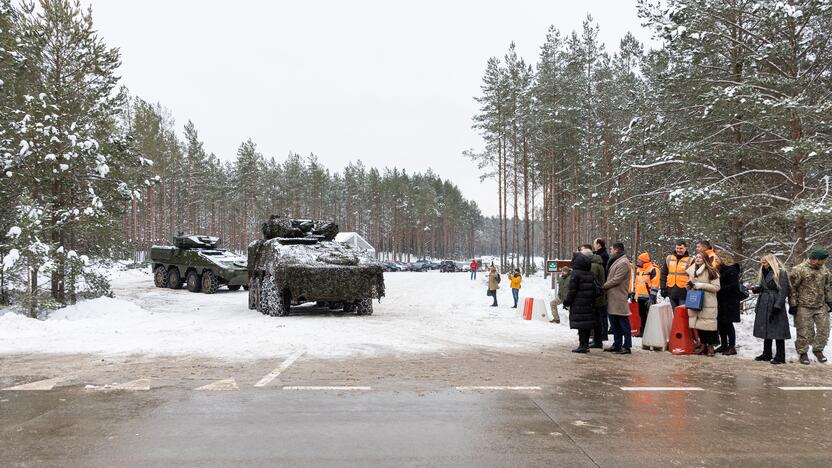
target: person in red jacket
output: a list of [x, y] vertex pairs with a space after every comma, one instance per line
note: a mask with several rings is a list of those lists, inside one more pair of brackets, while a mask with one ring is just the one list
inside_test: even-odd
[[476, 278], [478, 267], [479, 266], [476, 260], [477, 259], [472, 259], [472, 261], [470, 265], [469, 264], [471, 280], [475, 280]]

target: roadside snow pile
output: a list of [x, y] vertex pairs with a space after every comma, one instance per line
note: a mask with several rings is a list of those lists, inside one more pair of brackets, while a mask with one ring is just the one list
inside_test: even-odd
[[[386, 273], [387, 297], [374, 303], [375, 315], [363, 317], [304, 306], [293, 308], [293, 316], [269, 318], [247, 308], [247, 292], [222, 290], [212, 295], [191, 293], [187, 291], [154, 288], [149, 270], [126, 270], [113, 273], [112, 287], [116, 297], [84, 301], [51, 314], [47, 320], [41, 321], [14, 314], [0, 315], [0, 353], [92, 353], [106, 355], [144, 354], [149, 355], [200, 355], [232, 359], [267, 358], [301, 349], [316, 357], [337, 358], [359, 355], [438, 352], [476, 348], [535, 349], [554, 343], [573, 343], [577, 339], [566, 322], [557, 325], [541, 321], [522, 321], [511, 307], [511, 293], [504, 279], [499, 292], [500, 308], [489, 308], [491, 298], [486, 296], [485, 274], [472, 282], [466, 273]], [[549, 279], [525, 277], [521, 296], [535, 296], [548, 302], [551, 294]]]

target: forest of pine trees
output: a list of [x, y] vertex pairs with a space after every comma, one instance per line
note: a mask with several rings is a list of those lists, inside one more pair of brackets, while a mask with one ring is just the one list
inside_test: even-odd
[[252, 139], [242, 142], [235, 154], [221, 158], [205, 149], [193, 124], [188, 122], [181, 133], [165, 108], [131, 96], [119, 83], [118, 71], [121, 61], [119, 50], [108, 46], [94, 29], [91, 10], [84, 10], [77, 0], [42, 0], [33, 4], [0, 0], [0, 154], [3, 168], [0, 186], [0, 306], [14, 301], [36, 317], [39, 311], [73, 303], [79, 298], [109, 293], [109, 287], [95, 263], [120, 258], [142, 260], [149, 245], [170, 242], [175, 232], [204, 233], [221, 236], [226, 247], [239, 252], [260, 235], [259, 226], [270, 214], [334, 219], [344, 231], [356, 231], [365, 236], [379, 252], [399, 260], [417, 256], [459, 258], [472, 256], [481, 216], [476, 204], [464, 198], [457, 186], [429, 171], [409, 174], [397, 168], [367, 168], [359, 161], [333, 173], [314, 157], [291, 154], [283, 160], [261, 154]]
[[154, 162], [146, 171], [147, 182], [138, 196], [133, 198], [121, 220], [126, 242], [141, 254], [153, 243], [169, 243], [175, 232], [208, 233], [222, 237], [225, 247], [242, 252], [252, 240], [260, 239], [260, 225], [271, 213], [292, 217], [335, 219], [342, 231], [356, 231], [366, 238], [381, 255], [400, 260], [416, 256], [465, 258], [472, 256], [481, 217], [477, 204], [465, 199], [455, 185], [431, 172], [410, 174], [395, 168], [378, 169], [365, 167], [361, 162], [351, 163], [340, 172], [330, 172], [313, 154], [306, 157], [292, 153], [282, 160], [261, 155], [252, 139], [241, 143], [234, 158], [227, 162], [206, 151], [193, 124], [189, 121], [184, 127], [184, 141], [179, 141], [173, 124], [162, 108], [135, 98], [130, 106], [127, 124], [132, 142], [142, 156]]
[[832, 245], [832, 0], [638, 0], [639, 15], [659, 45], [649, 51], [630, 33], [611, 51], [599, 41], [599, 26], [588, 16], [579, 31], [564, 34], [551, 27], [533, 62], [527, 62], [512, 43], [504, 55], [487, 60], [473, 126], [484, 137], [484, 150], [465, 152], [497, 186], [498, 216], [483, 219], [476, 203], [465, 199], [457, 186], [429, 171], [411, 174], [396, 168], [376, 169], [355, 161], [344, 168], [325, 168], [314, 155], [264, 156], [252, 139], [241, 142], [235, 155], [216, 155], [205, 148], [193, 123], [178, 126], [165, 108], [130, 95], [119, 83], [120, 51], [107, 45], [93, 28], [92, 13], [75, 0], [41, 0], [34, 4], [0, 0], [0, 254], [0, 304], [18, 303], [31, 313], [74, 302], [79, 296], [108, 293], [107, 281], [92, 266], [98, 261], [116, 258], [140, 259], [152, 243], [167, 243], [177, 231], [219, 235], [230, 250], [241, 251], [259, 235], [259, 224], [271, 214], [334, 219], [344, 230], [362, 233], [385, 258], [434, 257], [460, 259], [482, 254], [499, 254], [504, 269], [512, 264], [532, 273], [536, 256], [565, 258], [581, 244], [601, 236], [656, 255], [665, 254], [675, 239], [707, 239], [748, 263], [771, 251], [794, 263], [812, 246]]
[[504, 264], [541, 252], [548, 257], [568, 257], [579, 245], [600, 237], [663, 256], [668, 253], [675, 239], [707, 239], [749, 263], [768, 252], [778, 253], [791, 263], [801, 260], [808, 247], [832, 245], [832, 91], [832, 2], [827, 0], [785, 1], [763, 0], [684, 0], [638, 1], [639, 15], [661, 45], [648, 52], [630, 33], [610, 52], [598, 40], [599, 26], [588, 16], [581, 30], [566, 35], [551, 27], [533, 66], [518, 55], [512, 43], [503, 58], [493, 57], [486, 65], [474, 125], [487, 143], [484, 152], [466, 154], [478, 163], [484, 175], [498, 182], [499, 217], [485, 220], [485, 244], [498, 246]]

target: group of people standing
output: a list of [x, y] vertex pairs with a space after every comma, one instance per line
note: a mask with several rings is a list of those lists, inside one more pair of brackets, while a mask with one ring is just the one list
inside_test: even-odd
[[[636, 270], [633, 270], [622, 243], [614, 243], [608, 255], [604, 239], [596, 239], [593, 246], [583, 245], [573, 256], [570, 268], [561, 273], [558, 296], [570, 315], [570, 327], [578, 330], [579, 344], [572, 352], [588, 353], [591, 348], [602, 348], [611, 331], [614, 343], [603, 351], [619, 354], [631, 354], [630, 302], [637, 303], [642, 326], [635, 336], [641, 336], [648, 318], [650, 305], [657, 303], [659, 295], [668, 300], [673, 308], [685, 304], [689, 291], [702, 291], [703, 300], [698, 310], [688, 309], [689, 325], [699, 354], [712, 357], [716, 354], [736, 355], [736, 332], [734, 324], [740, 322], [741, 302], [750, 296], [741, 281], [741, 267], [727, 251], [715, 250], [707, 240], [696, 242], [695, 253], [691, 255], [684, 241], [677, 241], [674, 249], [659, 268], [645, 251], [636, 257]], [[801, 364], [809, 364], [808, 352], [810, 347], [818, 362], [827, 362], [823, 352], [829, 337], [829, 313], [832, 309], [832, 275], [824, 265], [829, 253], [819, 248], [811, 251], [808, 258], [788, 272], [779, 259], [773, 253], [762, 257], [756, 285], [749, 289], [758, 295], [755, 313], [754, 336], [763, 339], [763, 353], [755, 359], [776, 364], [785, 363], [785, 339], [791, 339], [787, 311], [793, 315], [798, 335], [795, 344]]]

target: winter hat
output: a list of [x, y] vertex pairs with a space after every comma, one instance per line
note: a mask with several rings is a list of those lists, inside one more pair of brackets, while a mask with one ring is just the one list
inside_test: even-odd
[[644, 253], [639, 254], [637, 258], [637, 260], [643, 263], [648, 263], [650, 262], [650, 258], [648, 253], [646, 252], [642, 252]]
[[811, 251], [809, 256], [811, 259], [820, 260], [825, 260], [829, 256], [828, 252], [824, 249], [820, 248], [816, 248]]

